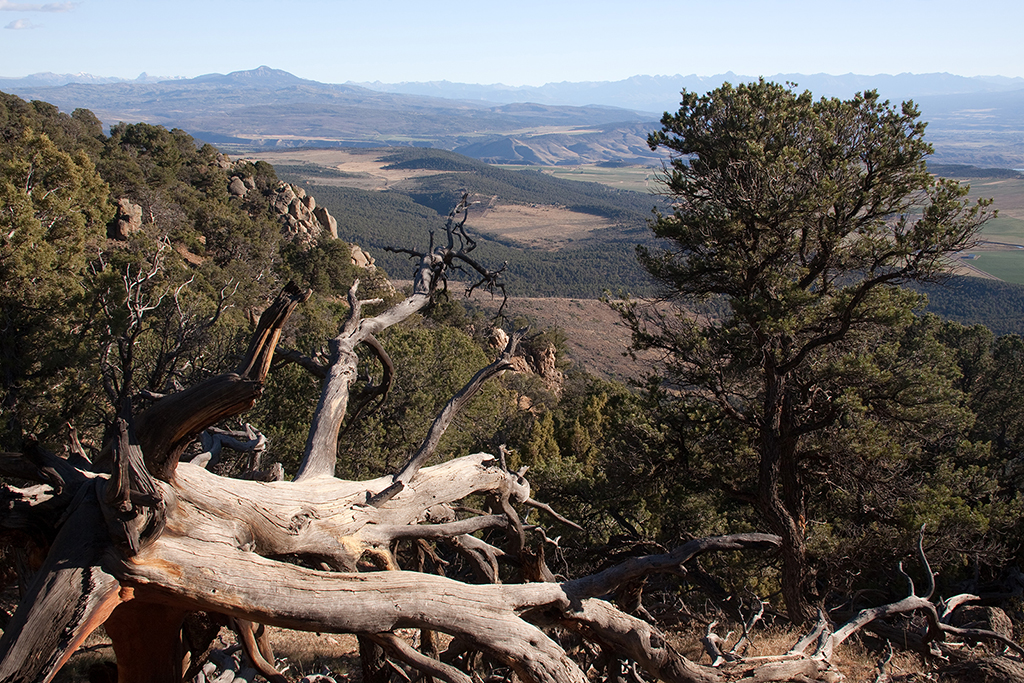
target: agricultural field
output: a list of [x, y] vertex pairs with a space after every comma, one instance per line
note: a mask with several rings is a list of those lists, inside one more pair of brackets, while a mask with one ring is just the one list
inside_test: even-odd
[[[978, 247], [967, 254], [953, 268], [958, 274], [992, 278], [1024, 285], [1024, 177], [1010, 178], [952, 177], [971, 184], [971, 198], [992, 198], [999, 215], [984, 226]], [[640, 166], [627, 166], [611, 168], [594, 165], [563, 167], [509, 166], [501, 166], [509, 170], [538, 170], [546, 175], [563, 179], [596, 182], [615, 188], [654, 193], [658, 190], [660, 169]]]
[[262, 160], [272, 164], [280, 175], [294, 174], [319, 185], [338, 186], [370, 191], [385, 191], [412, 179], [441, 174], [447, 171], [424, 169], [387, 169], [388, 163], [381, 160], [387, 152], [381, 148], [362, 149], [356, 148], [300, 148], [292, 150], [243, 154], [242, 159]]
[[[434, 176], [450, 174], [460, 171], [402, 166], [394, 167], [384, 158], [395, 150], [334, 148], [330, 149], [302, 149], [255, 153], [246, 158], [269, 160], [285, 176], [306, 181], [312, 185], [344, 187], [373, 192], [391, 190], [406, 191]], [[973, 169], [960, 176], [955, 173], [943, 174], [971, 185], [971, 197], [992, 197], [999, 216], [984, 225], [979, 244], [952, 264], [954, 273], [1024, 284], [1024, 177], [985, 177], [985, 169]], [[558, 204], [510, 202], [486, 194], [473, 219], [475, 229], [524, 248], [547, 251], [563, 249], [604, 233], [615, 223], [606, 217], [571, 210]], [[574, 166], [526, 166], [502, 165], [496, 167], [508, 171], [528, 171], [555, 179], [597, 183], [610, 188], [655, 194], [660, 186], [658, 168], [638, 165], [619, 166], [591, 164]]]
[[999, 280], [1024, 285], [1024, 178], [997, 179], [971, 178], [963, 180], [971, 185], [971, 197], [985, 197], [994, 199], [993, 208], [998, 209], [998, 217], [986, 223], [981, 232], [981, 240], [976, 249], [965, 255], [961, 262]]
[[576, 241], [590, 237], [595, 230], [614, 228], [614, 223], [608, 219], [571, 211], [560, 207], [541, 205], [495, 204], [475, 213], [473, 220], [473, 228], [483, 233], [495, 235], [528, 248], [551, 250], [563, 248]]

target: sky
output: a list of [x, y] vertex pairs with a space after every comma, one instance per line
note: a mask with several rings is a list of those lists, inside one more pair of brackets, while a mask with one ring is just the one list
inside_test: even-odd
[[542, 85], [547, 82], [620, 80], [635, 75], [714, 75], [731, 72], [741, 75], [949, 73], [964, 76], [1024, 76], [1024, 0], [614, 0], [472, 0], [85, 0], [41, 3], [0, 0], [0, 77], [20, 77], [43, 71], [134, 78], [144, 72], [152, 76], [185, 77], [252, 69], [264, 65], [325, 83], [426, 81], [439, 80], [481, 84]]

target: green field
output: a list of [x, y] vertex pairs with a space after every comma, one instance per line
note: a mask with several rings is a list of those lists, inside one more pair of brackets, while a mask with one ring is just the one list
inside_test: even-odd
[[[975, 198], [994, 198], [993, 208], [999, 211], [998, 217], [987, 222], [981, 230], [981, 240], [1012, 245], [1024, 245], [1024, 178], [984, 178], [974, 177], [960, 179], [971, 184], [970, 197]], [[656, 192], [659, 188], [659, 169], [649, 167], [633, 166], [610, 168], [593, 165], [566, 167], [510, 166], [502, 167], [516, 170], [527, 169], [564, 179], [597, 182], [608, 186], [644, 192]], [[1003, 251], [986, 251], [978, 253], [976, 258], [966, 262], [971, 265], [1004, 281], [1024, 284], [1024, 249], [1011, 249]]]
[[[971, 186], [970, 197], [975, 198], [993, 198], [993, 209], [999, 210], [998, 217], [989, 221], [984, 225], [980, 235], [982, 240], [1001, 244], [1024, 246], [1024, 179], [1018, 178], [964, 178]], [[966, 262], [971, 265], [997, 278], [1010, 283], [1024, 284], [1024, 248], [1010, 248], [1005, 250], [976, 252], [977, 258]]]
[[967, 262], [985, 272], [1004, 281], [1019, 284], [1024, 284], [1024, 248], [1011, 250], [978, 253], [976, 258]]
[[1003, 243], [1024, 245], [1024, 220], [1000, 216], [991, 220], [984, 225], [981, 234], [983, 239]]

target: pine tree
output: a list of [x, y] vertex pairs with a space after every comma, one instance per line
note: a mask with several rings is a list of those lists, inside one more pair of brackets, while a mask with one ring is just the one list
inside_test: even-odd
[[899, 378], [872, 366], [871, 351], [910, 326], [920, 297], [898, 285], [941, 277], [950, 255], [970, 245], [986, 216], [987, 202], [968, 205], [967, 187], [929, 175], [924, 158], [933, 150], [924, 140], [925, 126], [912, 102], [895, 108], [870, 91], [848, 100], [820, 99], [764, 80], [736, 87], [727, 84], [705, 95], [683, 92], [679, 112], [663, 116], [662, 129], [649, 137], [651, 148], [663, 147], [674, 155], [664, 180], [675, 210], [656, 219], [652, 231], [669, 246], [639, 250], [640, 261], [672, 300], [713, 303], [703, 320], [634, 305], [623, 308], [638, 348], [666, 352], [665, 377], [689, 401], [709, 405], [742, 436], [722, 445], [738, 476], [733, 493], [753, 504], [771, 530], [783, 538], [783, 594], [792, 619], [810, 619], [807, 549], [809, 463], [827, 461], [831, 455], [814, 438], [856, 412], [858, 401], [865, 411], [881, 410], [887, 394], [874, 392], [852, 399], [859, 381], [866, 387]]

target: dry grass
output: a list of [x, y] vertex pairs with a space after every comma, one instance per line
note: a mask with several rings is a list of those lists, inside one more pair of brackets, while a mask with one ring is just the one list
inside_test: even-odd
[[[362, 679], [359, 672], [358, 647], [356, 637], [351, 635], [318, 634], [271, 628], [270, 636], [280, 668], [286, 668], [287, 679], [295, 681], [308, 674], [321, 672], [325, 667], [335, 674], [347, 674], [350, 682], [357, 683]], [[114, 654], [109, 639], [102, 627], [91, 634], [85, 643], [54, 678], [54, 683], [86, 683], [89, 679], [89, 668], [108, 662], [114, 663]], [[228, 649], [238, 644], [234, 633], [227, 629], [222, 629], [213, 647], [218, 650]]]
[[[338, 681], [361, 682], [357, 639], [351, 635], [317, 634], [270, 628], [270, 634], [278, 662], [289, 681], [297, 681], [303, 676], [329, 670]], [[879, 673], [879, 664], [888, 657], [888, 652], [875, 646], [870, 647], [855, 635], [842, 644], [834, 654], [833, 665], [847, 683], [874, 683]], [[69, 662], [54, 679], [55, 683], [86, 683], [90, 667], [115, 660], [107, 637], [102, 628], [89, 637], [85, 645]], [[971, 678], [942, 676], [934, 666], [913, 653], [896, 651], [885, 663], [885, 671], [893, 682], [940, 681], [967, 683]], [[748, 657], [779, 655], [789, 650], [803, 633], [794, 629], [774, 627], [755, 631], [752, 641], [743, 654]], [[711, 663], [702, 646], [703, 628], [689, 627], [665, 631], [669, 641], [675, 650], [692, 661], [706, 666]], [[721, 635], [733, 631], [725, 648], [731, 647], [739, 637], [742, 628], [736, 624], [723, 624], [715, 630]], [[216, 649], [227, 649], [236, 644], [233, 632], [223, 629], [215, 645]], [[992, 656], [982, 646], [977, 652], [965, 648], [963, 652], [965, 661]], [[418, 642], [419, 631], [412, 629], [402, 629], [398, 633], [415, 646]], [[448, 638], [441, 635], [440, 648], [446, 647]]]
[[[489, 205], [473, 212], [473, 226], [474, 230], [512, 240], [524, 246], [545, 249], [559, 249], [575, 241], [587, 238], [594, 231], [613, 227], [613, 222], [593, 215], [577, 213], [561, 207], [540, 205], [527, 206], [503, 204], [492, 199]], [[384, 159], [392, 150], [328, 149], [302, 149], [248, 154], [243, 159], [263, 160], [275, 165], [311, 164], [344, 172], [346, 177], [309, 176], [318, 184], [342, 186], [371, 191], [381, 191], [401, 185], [413, 179], [452, 172], [420, 169], [387, 169]]]
[[412, 179], [450, 172], [424, 169], [387, 169], [383, 167], [388, 164], [381, 159], [394, 152], [392, 150], [331, 148], [329, 149], [305, 149], [249, 153], [239, 157], [251, 160], [262, 160], [275, 165], [314, 164], [321, 167], [341, 171], [349, 175], [345, 177], [332, 177], [310, 176], [318, 185], [333, 185], [371, 191], [382, 191]]
[[288, 667], [286, 674], [288, 678], [296, 680], [307, 674], [320, 673], [325, 667], [334, 674], [347, 674], [350, 681], [361, 681], [358, 653], [358, 645], [356, 637], [351, 635], [320, 634], [270, 628], [270, 636], [278, 662], [285, 661]]
[[[534, 332], [557, 326], [567, 333], [566, 345], [569, 358], [577, 365], [592, 374], [605, 378], [623, 381], [639, 377], [646, 368], [641, 364], [622, 356], [631, 343], [631, 332], [622, 322], [619, 314], [601, 300], [590, 299], [540, 298], [515, 297], [509, 300], [506, 313], [509, 317], [523, 316], [532, 322]], [[470, 300], [471, 305], [492, 313], [496, 311], [502, 301], [489, 299], [485, 296], [477, 296]]]
[[[845, 683], [874, 683], [879, 672], [878, 665], [889, 653], [871, 650], [855, 635], [843, 643], [834, 654], [833, 661], [834, 667], [843, 677]], [[751, 643], [743, 654], [748, 657], [779, 655], [788, 651], [804, 634], [792, 628], [772, 627], [755, 631]], [[706, 666], [712, 662], [700, 643], [705, 631], [694, 628], [669, 631], [669, 641], [676, 650], [693, 661]], [[930, 669], [915, 653], [895, 652], [886, 665], [885, 671], [896, 680], [915, 680], [898, 678], [910, 674], [920, 675]], [[742, 634], [742, 627], [736, 623], [716, 627], [716, 632], [723, 636], [732, 631], [726, 647], [732, 647]], [[919, 680], [929, 680], [922, 676]]]
[[592, 232], [613, 227], [613, 222], [593, 215], [579, 213], [560, 207], [544, 205], [518, 205], [493, 203], [484, 211], [475, 213], [472, 217], [473, 229], [482, 233], [499, 236], [527, 247], [554, 250], [562, 248], [573, 242], [588, 238]]

